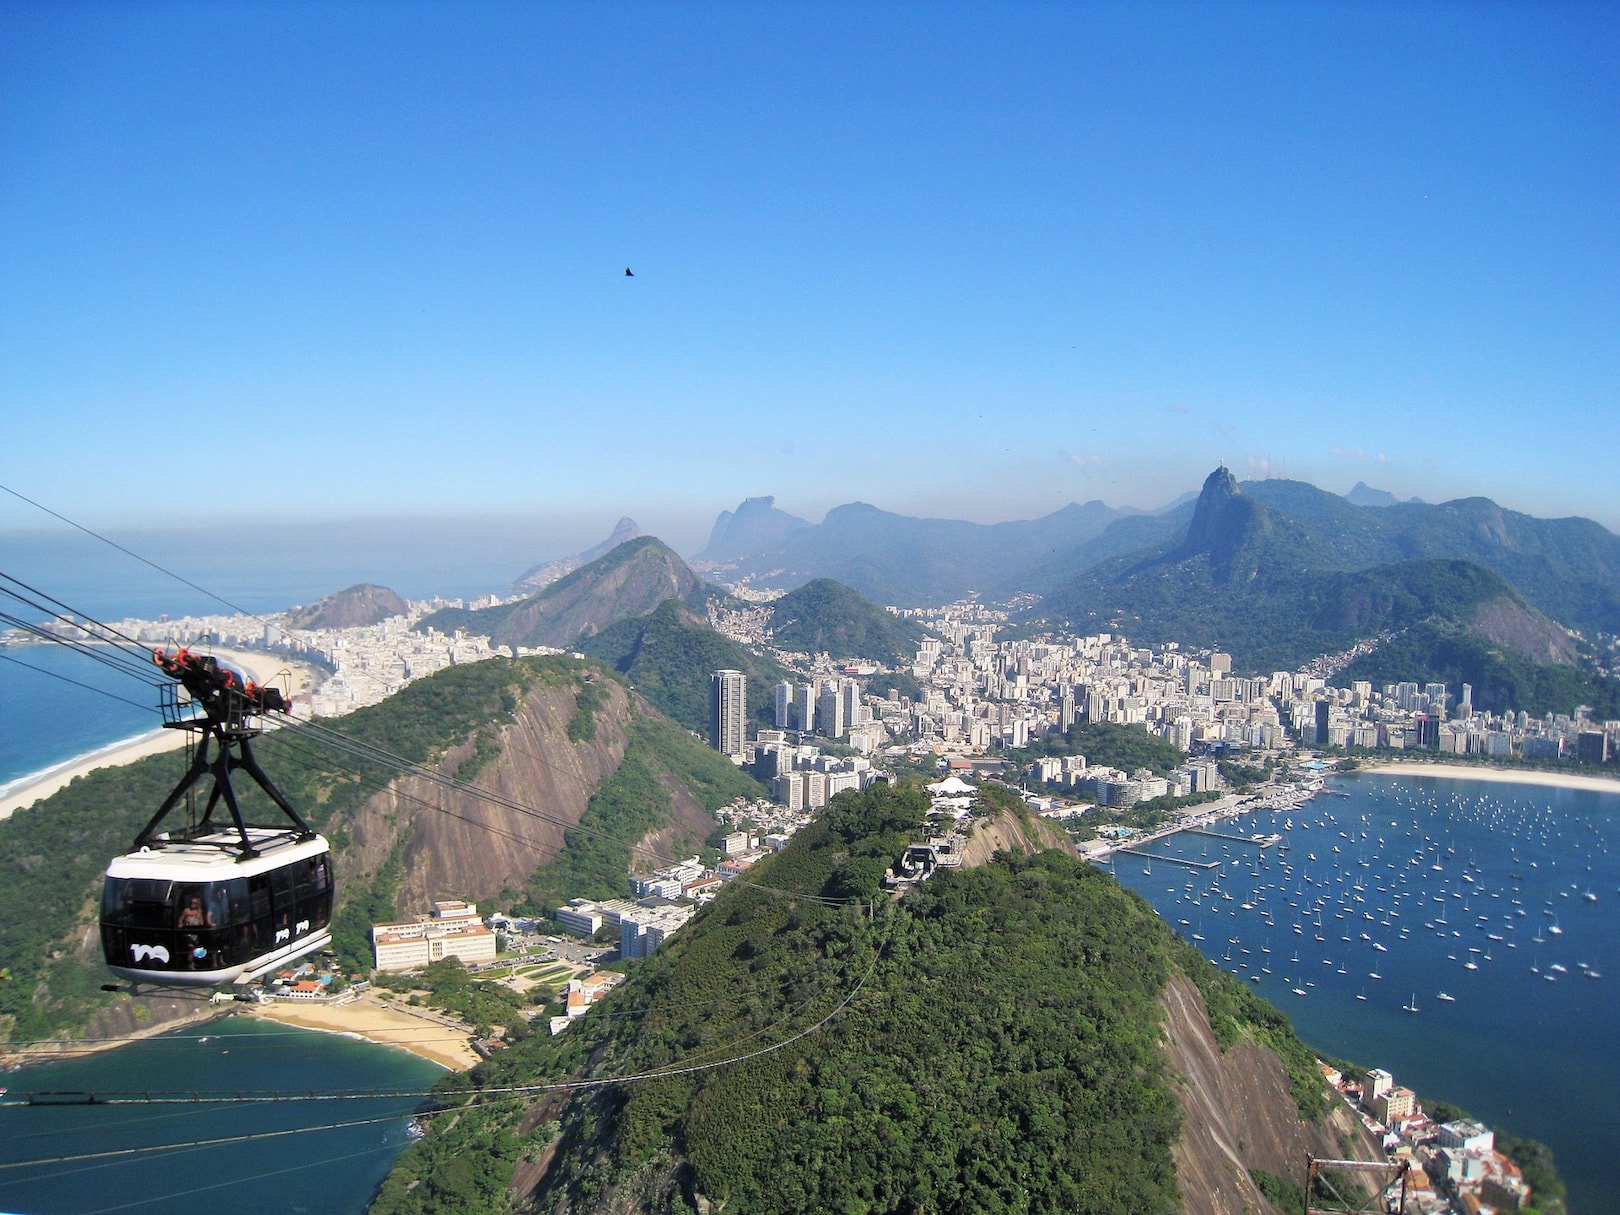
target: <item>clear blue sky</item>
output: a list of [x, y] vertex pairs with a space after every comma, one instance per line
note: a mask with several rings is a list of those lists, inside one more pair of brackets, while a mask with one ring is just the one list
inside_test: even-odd
[[[1431, 500], [1480, 493], [1534, 514], [1585, 514], [1620, 529], [1620, 69], [1616, 5], [1310, 5], [28, 4], [0, 7], [0, 480], [95, 525], [165, 523], [208, 512], [297, 517], [524, 512], [702, 530], [717, 510], [760, 492], [810, 519], [841, 501], [987, 520], [1042, 514], [1074, 499], [1154, 507], [1194, 487], [1220, 459], [1242, 475], [1289, 474], [1343, 493], [1356, 481]], [[34, 522], [7, 506], [0, 526]]]

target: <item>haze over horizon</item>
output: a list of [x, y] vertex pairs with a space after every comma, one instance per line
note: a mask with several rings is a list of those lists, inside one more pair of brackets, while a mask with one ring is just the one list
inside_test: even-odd
[[[1074, 500], [1154, 509], [1190, 491], [1222, 460], [1242, 479], [1285, 474], [1342, 494], [1357, 482], [1434, 502], [1476, 494], [1536, 516], [1585, 515], [1620, 530], [1620, 500], [1579, 458], [1620, 442], [1616, 205], [1620, 22], [1608, 5], [1276, 8], [1257, 5], [901, 8], [591, 7], [141, 6], [23, 4], [0, 11], [0, 391], [7, 417], [0, 481], [96, 528], [155, 528], [239, 520], [546, 518], [563, 553], [601, 538], [622, 513], [690, 553], [720, 511], [761, 493], [809, 521], [852, 499], [900, 513], [992, 521], [1040, 516]], [[41, 526], [40, 516], [6, 501], [0, 531]]]

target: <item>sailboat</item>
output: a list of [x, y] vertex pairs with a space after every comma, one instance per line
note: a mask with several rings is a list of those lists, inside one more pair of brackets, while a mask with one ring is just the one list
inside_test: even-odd
[[1418, 1013], [1419, 1009], [1416, 1003], [1415, 994], [1413, 991], [1409, 1005], [1402, 1006], [1403, 1011], [1414, 1014]]

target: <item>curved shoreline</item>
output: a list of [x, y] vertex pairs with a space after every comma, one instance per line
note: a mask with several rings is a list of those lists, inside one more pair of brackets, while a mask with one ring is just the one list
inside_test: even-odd
[[[0, 784], [0, 820], [61, 790], [77, 778], [104, 767], [121, 766], [149, 756], [180, 749], [186, 741], [186, 731], [158, 726], [149, 732], [107, 744]], [[261, 684], [275, 683], [283, 674], [288, 674], [286, 690], [296, 695], [309, 689], [317, 676], [313, 669], [278, 654], [214, 647], [210, 651]]]
[[1365, 765], [1340, 775], [1352, 775], [1357, 772], [1378, 775], [1392, 775], [1521, 784], [1545, 787], [1620, 794], [1620, 779], [1539, 769], [1523, 769], [1490, 765], [1443, 764], [1425, 760], [1407, 761], [1387, 760]]
[[179, 749], [185, 742], [185, 732], [159, 727], [142, 735], [112, 743], [0, 785], [0, 819], [4, 819], [16, 811], [27, 808], [61, 790], [77, 778], [104, 767], [121, 766], [149, 756]]
[[471, 1047], [471, 1034], [426, 1018], [419, 1018], [402, 1009], [382, 1003], [370, 992], [345, 1004], [333, 1005], [280, 1000], [264, 1005], [250, 1005], [244, 1010], [255, 1017], [311, 1031], [356, 1037], [371, 1044], [401, 1049], [451, 1071], [466, 1071], [481, 1061]]

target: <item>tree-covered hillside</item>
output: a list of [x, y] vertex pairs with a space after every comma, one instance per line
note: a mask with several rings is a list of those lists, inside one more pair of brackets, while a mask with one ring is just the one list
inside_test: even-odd
[[1473, 687], [1472, 703], [1476, 708], [1490, 712], [1523, 711], [1537, 717], [1549, 713], [1569, 714], [1578, 704], [1592, 707], [1594, 720], [1612, 720], [1620, 716], [1620, 683], [1571, 665], [1541, 664], [1441, 618], [1419, 622], [1348, 665], [1332, 682], [1345, 687], [1360, 679], [1379, 685], [1401, 681], [1444, 683], [1454, 697], [1460, 697], [1463, 682]]
[[712, 628], [707, 621], [676, 600], [668, 600], [646, 616], [624, 620], [579, 643], [585, 653], [613, 667], [655, 707], [689, 729], [705, 735], [709, 728], [710, 675], [721, 669], [741, 670], [748, 678], [747, 695], [751, 719], [760, 724], [774, 720], [774, 685], [788, 674], [778, 664], [735, 643]]
[[[440, 1089], [445, 1107], [427, 1138], [402, 1156], [373, 1209], [383, 1215], [536, 1211], [916, 1212], [1172, 1212], [1181, 1209], [1171, 1152], [1181, 1117], [1162, 1049], [1160, 994], [1174, 972], [1208, 965], [1184, 949], [1145, 904], [1104, 874], [1056, 851], [936, 876], [898, 902], [870, 897], [880, 868], [910, 836], [928, 803], [918, 792], [879, 785], [863, 794], [844, 793], [782, 852], [730, 887], [655, 957], [633, 967], [628, 984], [557, 1039], [529, 1038]], [[1224, 1041], [1278, 1039], [1309, 1060], [1276, 1011], [1200, 972], [1215, 998]], [[538, 1084], [517, 1100], [496, 1094]], [[543, 1091], [564, 1079], [579, 1089]]]
[[834, 659], [866, 659], [892, 668], [910, 665], [920, 641], [933, 634], [914, 621], [903, 619], [868, 601], [849, 587], [831, 579], [823, 578], [809, 582], [772, 603], [773, 644], [781, 650], [812, 654], [824, 652]]

